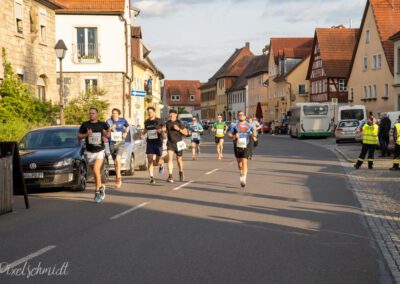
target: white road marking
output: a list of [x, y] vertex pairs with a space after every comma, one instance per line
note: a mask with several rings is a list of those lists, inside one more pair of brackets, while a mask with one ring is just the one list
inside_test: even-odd
[[150, 204], [152, 202], [145, 202], [141, 204], [139, 204], [139, 205], [129, 209], [114, 216], [110, 218], [110, 220], [114, 220], [119, 218], [132, 212], [141, 208]]
[[219, 170], [218, 168], [216, 169], [215, 169], [211, 171], [206, 173], [206, 175], [210, 175], [215, 172]]
[[181, 186], [174, 188], [173, 191], [176, 191], [188, 185], [189, 185], [195, 181], [190, 181], [186, 183], [181, 185]]
[[0, 273], [4, 273], [7, 269], [11, 269], [18, 266], [23, 263], [27, 262], [27, 261], [32, 259], [45, 253], [55, 248], [57, 246], [53, 245], [49, 245], [51, 246], [48, 246], [24, 257], [11, 263], [6, 265], [5, 266], [3, 269], [0, 269]]

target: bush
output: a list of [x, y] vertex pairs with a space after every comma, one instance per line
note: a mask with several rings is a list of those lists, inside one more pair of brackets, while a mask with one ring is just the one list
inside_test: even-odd
[[105, 112], [107, 111], [109, 106], [109, 102], [101, 99], [107, 93], [103, 90], [99, 89], [95, 89], [95, 90], [85, 93], [80, 94], [77, 98], [72, 99], [65, 108], [64, 111], [66, 124], [70, 124], [79, 125], [84, 122], [88, 120], [88, 113], [90, 108], [93, 107], [97, 108], [99, 112], [98, 120], [104, 120], [105, 116]]
[[18, 141], [29, 131], [35, 128], [39, 127], [39, 125], [37, 125], [30, 123], [22, 121], [8, 121], [10, 122], [2, 123], [0, 125], [0, 142]]

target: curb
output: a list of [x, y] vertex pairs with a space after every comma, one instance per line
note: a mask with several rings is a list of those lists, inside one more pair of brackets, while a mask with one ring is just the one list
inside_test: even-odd
[[351, 163], [355, 163], [356, 161], [349, 158], [343, 151], [339, 149], [337, 145], [336, 144], [334, 148], [335, 150], [335, 151], [339, 153], [347, 162]]

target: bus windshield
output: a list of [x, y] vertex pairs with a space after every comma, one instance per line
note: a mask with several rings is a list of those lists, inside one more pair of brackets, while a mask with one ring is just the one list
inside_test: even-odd
[[327, 105], [323, 106], [317, 106], [319, 105], [312, 106], [314, 105], [309, 105], [307, 106], [303, 106], [303, 109], [304, 115], [308, 116], [317, 115], [328, 115], [329, 108]]

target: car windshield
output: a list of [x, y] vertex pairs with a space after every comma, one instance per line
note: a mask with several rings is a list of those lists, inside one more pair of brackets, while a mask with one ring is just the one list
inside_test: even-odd
[[354, 127], [354, 128], [359, 126], [359, 122], [357, 121], [342, 121], [339, 123], [339, 127], [343, 128], [344, 127]]
[[304, 115], [327, 115], [328, 113], [329, 108], [326, 104], [325, 106], [305, 106], [303, 107]]
[[19, 148], [22, 150], [39, 149], [52, 149], [69, 148], [73, 148], [79, 146], [79, 142], [76, 136], [78, 129], [44, 129], [30, 132], [23, 138], [19, 144]]

